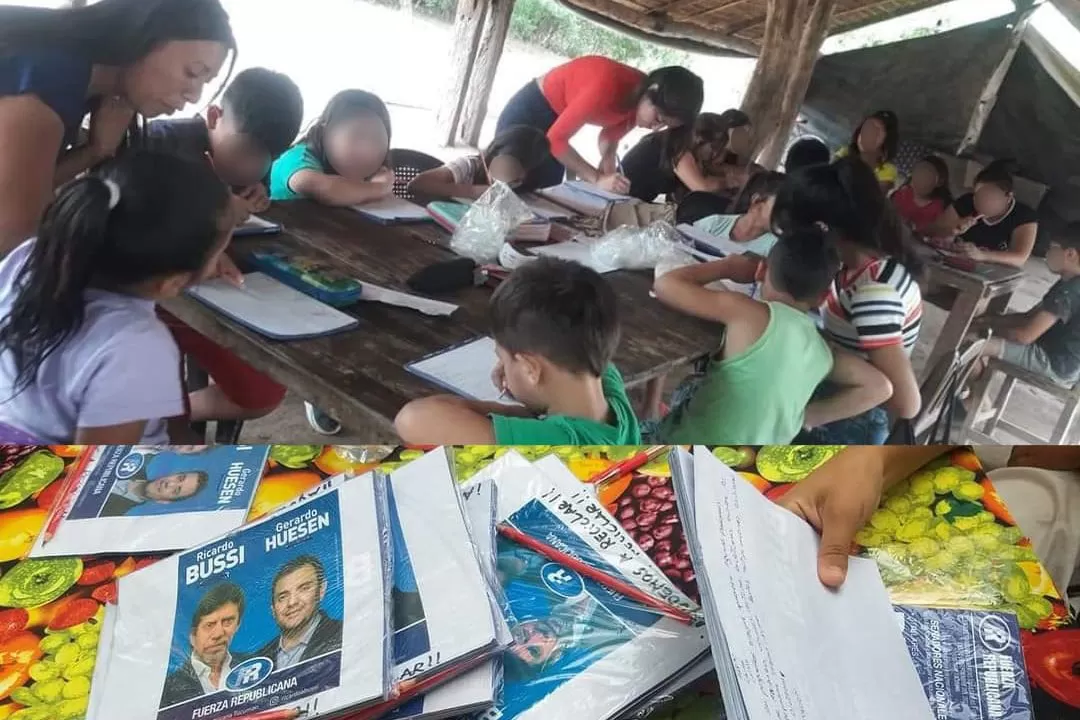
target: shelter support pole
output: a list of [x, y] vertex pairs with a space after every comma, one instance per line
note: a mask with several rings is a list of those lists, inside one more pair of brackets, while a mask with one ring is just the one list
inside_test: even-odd
[[437, 113], [437, 140], [444, 145], [477, 145], [495, 75], [505, 44], [515, 0], [458, 0], [450, 62], [452, 75]]
[[451, 49], [450, 66], [452, 74], [436, 116], [437, 138], [441, 145], [453, 145], [456, 139], [466, 96], [471, 77], [490, 0], [459, 0], [456, 11]]
[[758, 163], [773, 169], [779, 162], [805, 96], [820, 49], [828, 34], [831, 17], [838, 0], [768, 0], [765, 28], [761, 49], [742, 106], [753, 122]]
[[957, 156], [962, 156], [974, 149], [978, 142], [991, 113], [997, 101], [998, 95], [1022, 41], [1034, 9], [1029, 3], [1024, 3], [1030, 6], [1026, 10], [1022, 11], [1014, 25], [1004, 56], [991, 75], [972, 112], [965, 135], [956, 152]]
[[482, 127], [488, 111], [488, 104], [497, 69], [505, 44], [515, 3], [515, 0], [490, 0], [489, 10], [486, 16], [471, 77], [467, 87], [456, 139], [457, 143], [469, 146], [478, 146]]

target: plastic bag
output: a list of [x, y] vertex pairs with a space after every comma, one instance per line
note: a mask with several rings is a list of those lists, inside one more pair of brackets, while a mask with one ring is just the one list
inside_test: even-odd
[[450, 246], [455, 253], [471, 259], [479, 264], [485, 264], [495, 262], [506, 239], [513, 230], [533, 217], [533, 213], [507, 184], [496, 181], [468, 210], [452, 236]]
[[626, 226], [620, 227], [608, 233], [595, 243], [592, 249], [592, 255], [601, 266], [625, 269], [651, 269], [656, 267], [662, 262], [667, 263], [677, 260], [687, 243], [679, 232], [667, 222], [657, 222], [643, 228]]

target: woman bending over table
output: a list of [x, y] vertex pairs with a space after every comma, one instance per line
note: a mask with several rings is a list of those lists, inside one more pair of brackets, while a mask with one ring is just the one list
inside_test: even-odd
[[[624, 193], [629, 191], [629, 181], [618, 171], [617, 144], [634, 126], [655, 130], [687, 126], [694, 122], [703, 101], [702, 79], [683, 67], [665, 67], [647, 74], [602, 56], [585, 56], [565, 63], [526, 85], [512, 97], [497, 121], [497, 134], [513, 126], [524, 124], [546, 132], [552, 150], [546, 161], [529, 174], [524, 190], [560, 185], [568, 169], [583, 180], [611, 191]], [[599, 145], [601, 161], [595, 168], [570, 146], [570, 140], [586, 124], [601, 126]]]
[[1037, 212], [1015, 198], [1013, 176], [1015, 165], [1010, 161], [994, 161], [976, 176], [974, 191], [958, 198], [936, 221], [929, 232], [932, 237], [954, 239], [956, 249], [974, 260], [995, 263], [1022, 268], [1034, 250], [1038, 229]]
[[[226, 13], [217, 0], [104, 0], [83, 8], [45, 9], [15, 6], [0, 8], [0, 136], [6, 141], [0, 145], [0, 257], [36, 232], [37, 224], [56, 187], [115, 154], [137, 114], [147, 117], [170, 114], [199, 99], [206, 84], [219, 74], [235, 43]], [[90, 115], [88, 140], [80, 143], [79, 128], [86, 114]]]

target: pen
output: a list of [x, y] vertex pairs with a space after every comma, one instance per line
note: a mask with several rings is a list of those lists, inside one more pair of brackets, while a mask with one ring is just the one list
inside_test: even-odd
[[648, 448], [590, 477], [586, 482], [593, 485], [600, 485], [632, 472], [650, 462], [666, 451], [669, 447], [662, 445], [657, 445]]
[[497, 531], [506, 538], [523, 546], [586, 577], [636, 601], [666, 616], [691, 625], [695, 620], [690, 614], [666, 604], [634, 586], [599, 570], [576, 558], [560, 551], [522, 532], [516, 528], [504, 522], [497, 525]]
[[68, 468], [68, 472], [63, 480], [44, 531], [41, 543], [43, 547], [53, 539], [58, 528], [68, 511], [76, 489], [94, 451], [92, 447], [84, 447], [78, 459]]

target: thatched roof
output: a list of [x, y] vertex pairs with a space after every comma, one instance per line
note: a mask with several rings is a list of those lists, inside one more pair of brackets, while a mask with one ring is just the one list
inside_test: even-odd
[[[763, 36], [766, 17], [767, 0], [559, 0], [564, 4], [587, 15], [666, 42], [741, 55], [756, 56]], [[842, 33], [915, 11], [942, 4], [948, 0], [837, 0], [829, 34]]]

